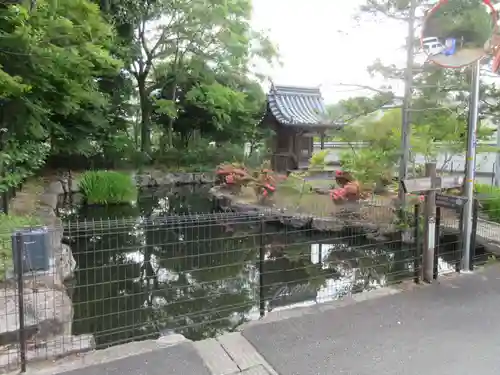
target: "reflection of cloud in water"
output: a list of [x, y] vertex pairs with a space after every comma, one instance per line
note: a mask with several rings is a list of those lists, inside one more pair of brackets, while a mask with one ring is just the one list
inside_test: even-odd
[[152, 209], [152, 216], [158, 216], [170, 210], [170, 202], [168, 197], [163, 197], [158, 199], [157, 203]]
[[[326, 280], [326, 284], [320, 288], [317, 294], [316, 302], [327, 302], [335, 300], [347, 295], [351, 294], [356, 281], [356, 269], [350, 267], [342, 263], [334, 265], [340, 276], [341, 277], [333, 279], [331, 278]], [[338, 244], [315, 244], [311, 245], [311, 261], [313, 264], [317, 264], [321, 262], [324, 269], [329, 267], [329, 260], [332, 251], [349, 251], [349, 247], [345, 244], [340, 243]]]
[[[152, 267], [155, 271], [158, 282], [163, 283], [178, 281], [179, 277], [179, 274], [173, 271], [163, 268], [159, 268], [159, 262], [155, 254], [150, 254], [150, 262]], [[143, 265], [144, 260], [144, 254], [139, 251], [133, 251], [125, 254], [125, 259], [130, 262]], [[146, 284], [146, 270], [143, 270], [141, 277], [135, 279], [134, 281], [137, 282], [143, 279]], [[192, 279], [189, 274], [186, 278], [188, 282]]]

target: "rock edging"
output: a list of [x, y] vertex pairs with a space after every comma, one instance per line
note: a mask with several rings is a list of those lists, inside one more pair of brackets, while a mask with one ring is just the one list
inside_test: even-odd
[[170, 185], [175, 185], [179, 186], [183, 185], [212, 184], [215, 182], [215, 175], [212, 173], [169, 173], [158, 171], [151, 171], [153, 172], [133, 174], [132, 178], [138, 187], [156, 187]]
[[[56, 216], [56, 209], [59, 195], [64, 193], [62, 182], [54, 181], [46, 186], [44, 193], [39, 196], [37, 208], [35, 214], [41, 221], [49, 236], [49, 253], [51, 260], [51, 267], [48, 271], [36, 272], [24, 275], [24, 321], [28, 339], [35, 343], [35, 348], [28, 347], [26, 355], [28, 361], [37, 361], [57, 358], [74, 353], [95, 349], [95, 343], [92, 335], [72, 336], [73, 308], [72, 301], [66, 283], [73, 278], [76, 264], [70, 247], [63, 243], [63, 224], [61, 219]], [[1, 313], [5, 318], [0, 320], [0, 345], [6, 346], [5, 350], [0, 353], [0, 372], [7, 372], [16, 368], [20, 365], [18, 337], [19, 321], [19, 315], [17, 303], [18, 287], [12, 269], [8, 274], [4, 287], [0, 289], [0, 305], [5, 311]]]
[[394, 239], [395, 236], [399, 235], [399, 231], [392, 225], [382, 226], [359, 217], [359, 208], [362, 206], [358, 204], [347, 204], [345, 210], [342, 214], [329, 216], [319, 217], [309, 214], [291, 212], [281, 209], [238, 201], [237, 197], [232, 194], [227, 190], [219, 186], [214, 186], [209, 192], [218, 208], [225, 211], [253, 214], [261, 213], [267, 217], [272, 221], [298, 229], [303, 229], [308, 228], [320, 232], [336, 232], [340, 237], [342, 233], [349, 232], [351, 237], [354, 234], [363, 235], [369, 240], [380, 242], [388, 242]]

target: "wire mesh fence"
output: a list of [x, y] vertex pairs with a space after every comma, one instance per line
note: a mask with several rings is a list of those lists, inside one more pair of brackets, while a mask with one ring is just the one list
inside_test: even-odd
[[[268, 212], [224, 213], [137, 217], [103, 220], [66, 222], [63, 228], [37, 228], [21, 235], [6, 234], [2, 237], [4, 281], [1, 294], [3, 310], [0, 314], [0, 367], [15, 367], [30, 360], [55, 358], [72, 353], [104, 348], [133, 341], [157, 338], [175, 332], [193, 340], [200, 340], [233, 330], [245, 322], [260, 318], [271, 311], [331, 301], [353, 294], [387, 286], [407, 280], [418, 281], [422, 268], [421, 215], [409, 215], [407, 225], [403, 227], [394, 222], [381, 225], [388, 216], [383, 209], [363, 204], [359, 210], [346, 209], [329, 217], [289, 216], [272, 210]], [[436, 274], [455, 270], [460, 258], [460, 243], [456, 234], [444, 233], [438, 247]], [[442, 216], [442, 226], [456, 219], [456, 215]], [[75, 267], [63, 255], [71, 249]], [[11, 255], [21, 249], [24, 256], [13, 259]], [[70, 279], [64, 267], [72, 269]], [[59, 245], [53, 242], [54, 237], [58, 237]]]

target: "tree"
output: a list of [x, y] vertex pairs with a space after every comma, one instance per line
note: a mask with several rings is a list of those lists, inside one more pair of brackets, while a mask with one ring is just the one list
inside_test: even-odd
[[[470, 77], [470, 73], [467, 68], [457, 69], [444, 69], [433, 64], [425, 63], [421, 65], [415, 64], [413, 72], [413, 96], [420, 101], [418, 112], [426, 109], [430, 111], [438, 110], [443, 106], [451, 108], [462, 116], [466, 116], [468, 105], [468, 97]], [[409, 0], [367, 0], [365, 4], [361, 6], [360, 16], [378, 16], [408, 22]], [[480, 111], [482, 118], [486, 117], [496, 124], [496, 101], [500, 93], [492, 83], [481, 82], [480, 88], [482, 100]], [[367, 70], [374, 76], [379, 76], [389, 80], [402, 81], [404, 77], [404, 68], [392, 64], [387, 65], [377, 59]], [[423, 14], [435, 5], [435, 1], [423, 0], [415, 0], [417, 4], [418, 14]], [[417, 26], [422, 21], [424, 17], [417, 17]], [[420, 43], [416, 40], [414, 44], [415, 50], [419, 47]], [[487, 60], [482, 60], [483, 65], [489, 64]], [[415, 116], [415, 112], [411, 111], [411, 116]]]
[[378, 93], [371, 97], [363, 96], [353, 97], [348, 99], [342, 100], [337, 103], [327, 106], [328, 115], [331, 120], [349, 125], [353, 121], [381, 109], [383, 107], [390, 104], [394, 101], [394, 95], [390, 92], [385, 93]]
[[[342, 140], [349, 142], [364, 142], [366, 147], [345, 152], [341, 157], [344, 167], [353, 172], [356, 178], [366, 184], [377, 182], [390, 183], [400, 157], [401, 119], [401, 109], [392, 109], [380, 115], [368, 116], [360, 119], [352, 126], [345, 127], [341, 134]], [[461, 119], [459, 115], [446, 108], [436, 111], [423, 111], [420, 116], [415, 116], [411, 125], [411, 163], [415, 165], [417, 155], [422, 155], [427, 162], [436, 161], [438, 154], [446, 155], [442, 164], [438, 165], [438, 169], [444, 169], [454, 155], [463, 153], [466, 148], [466, 122]], [[485, 127], [479, 127], [477, 134], [478, 141], [488, 139], [494, 131]], [[488, 150], [479, 147], [479, 152]]]
[[151, 118], [155, 104], [152, 95], [157, 89], [163, 89], [168, 83], [171, 89], [168, 96], [164, 95], [162, 101], [156, 104], [170, 118], [163, 132], [162, 146], [173, 147], [174, 120], [177, 116], [177, 85], [185, 71], [185, 62], [197, 59], [228, 73], [247, 74], [249, 59], [256, 55], [270, 58], [274, 56], [274, 48], [261, 34], [255, 32], [250, 28], [251, 4], [249, 0], [235, 0], [231, 1], [213, 0], [208, 1], [202, 0], [147, 0], [139, 3], [122, 0], [124, 12], [115, 14], [117, 18], [124, 17], [133, 28], [133, 40], [128, 69], [136, 80], [141, 112], [141, 148], [143, 152], [150, 153], [152, 123]]
[[[177, 115], [173, 123], [174, 131], [179, 134], [182, 143], [179, 147], [184, 147], [198, 135], [218, 143], [231, 142], [241, 144], [247, 140], [258, 142], [261, 134], [258, 128], [259, 121], [265, 109], [265, 96], [260, 85], [244, 76], [234, 76], [210, 67], [201, 62], [191, 61], [185, 68], [185, 74], [180, 78], [169, 77], [163, 91], [158, 93], [156, 104], [170, 95], [172, 85], [176, 85]], [[161, 127], [167, 127], [171, 119], [168, 113], [164, 113], [160, 110], [153, 119]]]
[[[120, 68], [120, 61], [110, 56], [109, 47], [113, 42], [113, 29], [102, 19], [98, 6], [86, 0], [77, 0], [69, 2], [55, 2], [40, 0], [35, 8], [30, 10], [20, 4], [0, 8], [0, 28], [2, 35], [0, 42], [0, 91], [1, 98], [0, 121], [3, 134], [0, 147], [4, 153], [3, 166], [11, 171], [18, 170], [16, 163], [36, 168], [42, 166], [49, 151], [53, 152], [66, 151], [73, 153], [85, 153], [91, 146], [91, 142], [98, 139], [109, 130], [106, 114], [108, 109], [108, 96], [99, 89], [99, 78], [116, 75]], [[21, 176], [18, 172], [9, 185], [17, 185], [27, 172]], [[17, 155], [22, 159], [14, 160], [13, 155]]]

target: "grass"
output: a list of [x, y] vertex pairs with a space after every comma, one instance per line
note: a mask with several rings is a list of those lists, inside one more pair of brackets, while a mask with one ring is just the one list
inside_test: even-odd
[[115, 171], [86, 171], [81, 176], [79, 186], [80, 190], [88, 204], [114, 204], [129, 203], [137, 198], [137, 188], [129, 174]]
[[480, 202], [481, 206], [481, 210], [487, 215], [490, 220], [495, 222], [500, 223], [500, 188], [495, 186], [488, 185], [482, 184], [476, 184], [474, 188]]
[[41, 223], [39, 219], [35, 217], [27, 215], [10, 215], [0, 214], [0, 279], [5, 279], [6, 272], [12, 265], [12, 242], [11, 238], [12, 234], [15, 230], [27, 228], [40, 225]]

